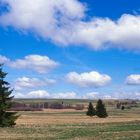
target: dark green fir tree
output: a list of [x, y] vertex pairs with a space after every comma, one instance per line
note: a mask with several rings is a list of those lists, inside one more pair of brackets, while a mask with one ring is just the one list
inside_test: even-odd
[[91, 102], [89, 102], [88, 110], [86, 114], [91, 117], [97, 114], [96, 113], [96, 112]]
[[105, 106], [100, 98], [97, 102], [96, 109], [96, 115], [101, 118], [104, 118], [108, 116]]
[[15, 125], [16, 124], [15, 122], [18, 117], [17, 112], [8, 111], [10, 110], [12, 104], [12, 100], [14, 96], [11, 96], [11, 94], [13, 90], [10, 89], [9, 84], [9, 83], [4, 80], [7, 74], [8, 73], [3, 72], [2, 66], [4, 65], [0, 64], [0, 127], [11, 127]]

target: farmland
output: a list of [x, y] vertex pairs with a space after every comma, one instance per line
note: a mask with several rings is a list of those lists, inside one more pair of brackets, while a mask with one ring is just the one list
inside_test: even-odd
[[[113, 140], [111, 139], [118, 140], [139, 140], [140, 138], [140, 110], [139, 101], [138, 103], [138, 107], [136, 107], [129, 109], [122, 110], [118, 109], [116, 109], [114, 105], [106, 105], [109, 116], [108, 118], [104, 118], [90, 117], [86, 116], [85, 113], [87, 109], [82, 110], [68, 109], [45, 109], [42, 111], [25, 111], [19, 112], [20, 116], [17, 121], [17, 125], [15, 127], [11, 128], [0, 128], [0, 139], [3, 140], [24, 140], [28, 139], [33, 140], [63, 140], [67, 139], [72, 140]], [[64, 102], [74, 104], [84, 104], [86, 107], [89, 101], [87, 100], [64, 100]], [[45, 100], [19, 100], [17, 101], [29, 103], [43, 102]], [[54, 102], [54, 100], [47, 100], [47, 102]], [[58, 102], [62, 102], [59, 99]], [[94, 105], [96, 101], [93, 101]]]

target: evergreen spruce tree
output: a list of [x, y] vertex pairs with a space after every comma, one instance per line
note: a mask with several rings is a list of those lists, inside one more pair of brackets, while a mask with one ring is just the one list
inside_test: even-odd
[[104, 118], [108, 116], [107, 112], [106, 111], [105, 105], [103, 103], [101, 99], [99, 99], [96, 106], [96, 115], [101, 118]]
[[86, 114], [91, 117], [97, 114], [96, 113], [96, 112], [91, 102], [89, 102], [88, 110]]
[[14, 96], [10, 96], [13, 90], [10, 89], [9, 84], [9, 83], [4, 80], [7, 74], [8, 73], [3, 72], [2, 68], [2, 64], [0, 64], [0, 127], [10, 127], [16, 124], [15, 121], [18, 117], [19, 116], [15, 114], [18, 112], [14, 112], [8, 111], [11, 107], [12, 103], [12, 100]]

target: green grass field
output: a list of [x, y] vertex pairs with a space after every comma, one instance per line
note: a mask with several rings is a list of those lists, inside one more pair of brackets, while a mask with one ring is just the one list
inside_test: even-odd
[[[15, 127], [11, 128], [0, 128], [0, 140], [140, 140], [140, 107], [129, 109], [124, 110], [124, 111], [116, 109], [112, 106], [113, 107], [107, 107], [107, 109], [110, 117], [103, 119], [95, 117], [89, 117], [85, 115], [86, 110], [87, 109], [78, 111], [73, 109], [65, 109], [57, 110], [47, 109], [43, 111], [27, 112], [19, 112], [20, 116], [21, 117], [17, 120], [17, 124]], [[83, 102], [79, 100], [76, 102], [76, 100], [67, 100], [67, 102], [76, 103], [81, 103], [88, 104], [88, 100]], [[32, 102], [36, 102], [38, 101], [29, 100]]]
[[80, 139], [87, 140], [114, 140], [139, 140], [140, 138], [140, 122], [130, 122], [128, 123], [120, 123], [100, 124], [94, 124], [96, 123], [90, 124], [81, 124], [83, 123], [78, 124], [74, 124], [48, 125], [19, 125], [14, 128], [1, 128], [0, 130], [1, 136], [0, 134], [0, 139], [3, 140], [9, 139], [10, 140], [12, 139], [17, 140], [28, 140], [26, 139], [35, 140], [62, 140], [69, 139], [76, 140]]

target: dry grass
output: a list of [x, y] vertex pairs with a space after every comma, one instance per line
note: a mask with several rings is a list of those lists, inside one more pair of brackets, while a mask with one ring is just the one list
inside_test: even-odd
[[75, 115], [70, 117], [68, 116], [59, 116], [55, 117], [51, 116], [44, 117], [36, 116], [34, 118], [25, 116], [23, 116], [17, 120], [17, 124], [38, 124], [36, 125], [41, 124], [39, 125], [46, 124], [66, 124], [81, 123], [108, 123], [123, 122], [139, 121], [140, 121], [140, 118], [121, 118], [123, 117], [119, 118], [110, 117], [103, 119], [105, 118], [101, 119], [96, 117], [91, 118], [87, 117], [83, 117], [75, 116]]
[[[30, 115], [28, 114], [24, 115], [26, 114], [21, 115], [19, 119], [17, 120], [17, 124], [26, 124], [31, 125], [35, 124], [39, 125], [46, 124], [66, 124], [83, 123], [104, 123], [127, 122], [136, 121], [140, 121], [140, 116], [135, 114], [132, 114], [128, 116], [127, 117], [124, 113], [124, 116], [110, 116], [106, 118], [90, 117], [85, 115], [84, 112], [85, 111], [78, 111], [71, 109], [57, 110], [50, 109], [40, 112], [29, 112], [31, 113]], [[71, 113], [76, 113], [74, 112], [81, 112], [81, 114], [73, 114]], [[71, 112], [70, 114], [66, 114], [69, 112]]]

